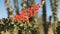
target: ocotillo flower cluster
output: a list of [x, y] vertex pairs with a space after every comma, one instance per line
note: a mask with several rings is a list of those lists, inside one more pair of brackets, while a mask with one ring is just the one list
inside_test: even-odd
[[38, 11], [39, 7], [40, 9], [40, 4], [35, 5], [37, 6], [31, 6], [31, 8], [28, 8], [28, 12], [25, 12], [27, 11], [23, 9], [22, 11], [19, 15], [15, 15], [14, 18], [19, 21], [19, 20], [22, 21], [20, 20], [27, 22], [25, 23], [29, 23], [29, 18], [33, 17]]
[[28, 13], [27, 11], [23, 9], [22, 11], [23, 12], [18, 15], [14, 15], [14, 18], [18, 21], [25, 21], [23, 22], [29, 23], [29, 18], [33, 17], [38, 11], [40, 7], [42, 7], [45, 1], [43, 0], [42, 0], [42, 4], [38, 4], [34, 6], [35, 5], [31, 5], [30, 9], [29, 7], [28, 9]]

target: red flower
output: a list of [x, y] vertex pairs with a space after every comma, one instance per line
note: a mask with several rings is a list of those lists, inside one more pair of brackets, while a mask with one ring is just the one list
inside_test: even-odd
[[26, 10], [22, 10], [22, 13], [18, 15], [15, 15], [14, 18], [19, 21], [19, 20], [22, 21], [26, 21], [24, 22], [29, 23], [29, 18], [33, 17], [38, 11], [39, 7], [40, 9], [40, 4], [35, 5], [37, 6], [30, 6], [32, 7], [28, 9], [28, 13], [27, 14]]
[[28, 17], [30, 18], [33, 14], [33, 10], [34, 9], [30, 8], [28, 10]]
[[32, 7], [28, 9], [28, 14], [29, 18], [30, 18], [36, 14], [37, 13], [39, 8], [40, 8], [40, 4], [35, 5], [37, 6], [30, 6]]
[[26, 11], [27, 10], [22, 10], [22, 14], [21, 12], [20, 16], [23, 17], [23, 21], [26, 21], [24, 22], [29, 23], [28, 15]]
[[22, 10], [22, 13], [18, 15], [15, 15], [14, 18], [19, 21], [26, 21], [24, 22], [29, 23], [29, 20], [27, 15], [26, 10]]
[[19, 16], [19, 15], [14, 15], [14, 17], [17, 21], [18, 20], [20, 19]]

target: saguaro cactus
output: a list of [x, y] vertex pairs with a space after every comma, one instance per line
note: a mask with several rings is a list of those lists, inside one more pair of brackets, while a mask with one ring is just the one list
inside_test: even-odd
[[54, 34], [57, 34], [56, 29], [58, 22], [57, 11], [58, 4], [58, 0], [51, 0], [52, 11], [53, 13], [54, 21], [54, 25], [55, 29], [54, 27], [55, 31], [54, 29]]

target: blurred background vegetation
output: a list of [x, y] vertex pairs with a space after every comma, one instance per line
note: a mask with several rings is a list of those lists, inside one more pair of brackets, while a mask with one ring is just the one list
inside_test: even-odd
[[[44, 5], [42, 7], [39, 8], [42, 9], [42, 15], [39, 14], [38, 16], [38, 13], [34, 16], [32, 18], [29, 19], [30, 22], [30, 24], [28, 25], [24, 22], [23, 21], [18, 21], [14, 19], [14, 16], [15, 14], [18, 14], [18, 16], [20, 11], [19, 9], [23, 10], [24, 8], [27, 11], [29, 7], [30, 8], [31, 7], [30, 4], [32, 4], [35, 5], [36, 3], [35, 1], [37, 1], [37, 0], [22, 0], [19, 3], [18, 0], [13, 0], [13, 3], [14, 3], [13, 6], [11, 5], [11, 0], [4, 0], [5, 6], [7, 11], [7, 15], [9, 16], [7, 18], [2, 18], [2, 19], [0, 19], [0, 34], [60, 34], [60, 22], [58, 17], [58, 6], [59, 4], [58, 4], [60, 0], [49, 0], [50, 2], [51, 9], [52, 11], [51, 11], [52, 12], [52, 15], [51, 15], [48, 17], [48, 20], [47, 20], [47, 9], [46, 8], [47, 7], [47, 4], [46, 4], [47, 0], [39, 0], [40, 3], [42, 3], [42, 1], [45, 1]], [[53, 22], [52, 22], [52, 19], [53, 19]], [[12, 7], [14, 7], [14, 9]], [[40, 11], [39, 9], [38, 11]], [[1, 13], [3, 13], [2, 11]], [[20, 3], [21, 2], [21, 3]], [[20, 6], [21, 6], [21, 7]], [[20, 8], [19, 8], [20, 7]]]

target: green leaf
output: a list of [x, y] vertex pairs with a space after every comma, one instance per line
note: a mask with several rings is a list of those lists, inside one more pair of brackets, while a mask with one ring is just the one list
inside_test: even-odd
[[32, 23], [31, 25], [29, 22], [28, 27], [32, 27]]

